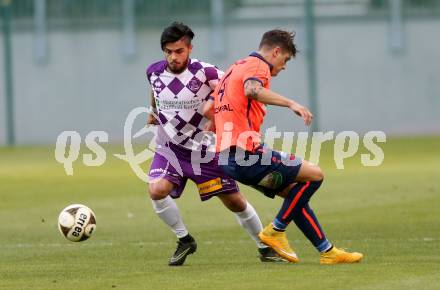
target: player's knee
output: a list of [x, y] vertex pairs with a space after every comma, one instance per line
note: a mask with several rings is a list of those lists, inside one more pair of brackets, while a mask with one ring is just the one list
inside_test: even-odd
[[168, 186], [161, 183], [150, 183], [149, 185], [149, 189], [148, 191], [151, 199], [154, 200], [159, 200], [164, 198], [170, 193], [170, 189]]
[[324, 178], [324, 174], [320, 167], [316, 166], [315, 170], [314, 170], [312, 175], [311, 177], [312, 181], [322, 181]]
[[316, 165], [311, 165], [305, 164], [304, 170], [302, 170], [297, 178], [297, 181], [305, 182], [310, 181], [322, 181], [324, 178], [324, 174], [320, 167]]
[[247, 204], [247, 202], [245, 198], [240, 194], [233, 205], [233, 209], [230, 209], [234, 212], [241, 212], [245, 210], [246, 210]]
[[238, 193], [230, 194], [221, 194], [218, 196], [222, 201], [227, 208], [233, 212], [241, 212], [245, 210], [247, 206], [247, 202], [245, 198], [241, 193], [237, 192]]

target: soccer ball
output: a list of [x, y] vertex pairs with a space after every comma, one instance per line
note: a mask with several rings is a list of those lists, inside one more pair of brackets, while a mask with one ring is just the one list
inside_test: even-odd
[[78, 242], [86, 240], [92, 235], [96, 228], [96, 220], [95, 215], [91, 209], [84, 205], [80, 204], [72, 204], [63, 209], [60, 214], [58, 220], [58, 228], [61, 234], [67, 239], [74, 242]]

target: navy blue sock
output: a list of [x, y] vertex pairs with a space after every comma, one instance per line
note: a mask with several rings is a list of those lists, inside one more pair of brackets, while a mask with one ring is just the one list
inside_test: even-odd
[[285, 198], [281, 208], [276, 218], [278, 222], [288, 225], [293, 219], [293, 210], [296, 208], [301, 208], [308, 203], [311, 197], [319, 188], [323, 181], [319, 181], [297, 182], [290, 190], [288, 194]]
[[295, 213], [293, 215], [293, 220], [297, 226], [314, 246], [319, 252], [324, 252], [329, 249], [332, 245], [327, 239], [312, 209], [311, 209], [307, 203], [303, 208], [294, 209]]
[[331, 245], [326, 238], [324, 233], [316, 217], [308, 204], [309, 201], [312, 196], [319, 188], [323, 181], [319, 181], [298, 182], [291, 190], [285, 199], [281, 208], [273, 223], [274, 227], [281, 230], [286, 228], [289, 223], [293, 220], [298, 227], [317, 249], [321, 252], [327, 250]]

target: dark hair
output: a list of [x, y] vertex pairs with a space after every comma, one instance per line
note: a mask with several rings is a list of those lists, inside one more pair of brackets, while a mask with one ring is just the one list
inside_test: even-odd
[[297, 49], [294, 43], [294, 39], [295, 33], [286, 31], [279, 29], [275, 29], [265, 32], [263, 35], [259, 47], [260, 49], [265, 46], [273, 48], [278, 45], [283, 51], [291, 53], [292, 57], [296, 57]]
[[167, 43], [172, 43], [177, 41], [184, 37], [185, 37], [188, 44], [190, 44], [192, 39], [194, 38], [194, 34], [192, 30], [186, 25], [180, 22], [173, 22], [170, 26], [166, 27], [162, 33], [160, 41], [161, 41], [161, 45], [162, 51]]

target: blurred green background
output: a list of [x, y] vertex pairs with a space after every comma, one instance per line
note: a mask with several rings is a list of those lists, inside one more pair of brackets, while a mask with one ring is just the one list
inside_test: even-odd
[[[0, 0], [0, 234], [0, 289], [233, 289], [439, 289], [440, 189], [438, 184], [440, 155], [440, 1], [430, 0], [159, 0]], [[321, 268], [315, 251], [293, 225], [287, 235], [304, 262], [298, 265], [264, 265], [259, 262], [254, 245], [217, 199], [200, 204], [194, 185], [190, 183], [178, 204], [187, 225], [199, 242], [199, 252], [189, 258], [186, 267], [171, 270], [165, 263], [175, 247], [173, 236], [155, 215], [146, 193], [146, 185], [136, 177], [127, 163], [115, 158], [112, 154], [125, 152], [121, 145], [125, 118], [134, 107], [149, 105], [149, 87], [145, 79], [145, 70], [149, 64], [163, 58], [159, 43], [160, 34], [165, 26], [176, 20], [186, 22], [196, 33], [192, 57], [215, 64], [224, 71], [232, 62], [256, 49], [263, 32], [277, 27], [295, 31], [299, 54], [272, 83], [273, 89], [310, 107], [316, 118], [312, 129], [306, 128], [298, 118], [282, 108], [269, 108], [264, 128], [275, 126], [280, 131], [355, 131], [361, 135], [370, 130], [386, 132], [388, 142], [379, 144], [386, 157], [379, 167], [363, 167], [359, 161], [364, 148], [346, 160], [344, 170], [336, 170], [332, 142], [323, 145], [320, 164], [326, 175], [326, 181], [311, 203], [329, 237], [339, 246], [363, 252], [366, 258], [361, 264]], [[100, 168], [83, 166], [82, 156], [73, 164], [75, 176], [68, 176], [54, 157], [54, 146], [58, 135], [65, 130], [77, 130], [83, 139], [92, 130], [108, 131], [107, 162]], [[70, 243], [57, 232], [56, 219], [61, 209], [72, 203], [84, 203], [96, 211], [98, 227], [96, 234], [85, 243]], [[242, 185], [243, 192], [256, 208], [264, 224], [270, 222], [281, 201], [272, 201]], [[145, 121], [140, 117], [135, 126], [142, 127]], [[81, 154], [90, 152], [82, 142]]]

